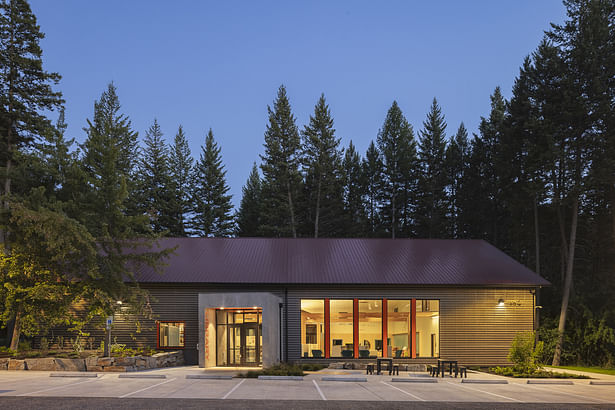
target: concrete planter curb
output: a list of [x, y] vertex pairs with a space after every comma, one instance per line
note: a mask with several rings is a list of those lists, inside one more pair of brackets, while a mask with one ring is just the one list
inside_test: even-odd
[[262, 375], [258, 376], [259, 381], [260, 380], [291, 380], [300, 381], [304, 380], [304, 376], [285, 376], [265, 375]]
[[480, 379], [463, 379], [462, 378], [461, 383], [480, 384], [508, 384], [508, 380]]
[[194, 375], [186, 375], [185, 378], [188, 379], [209, 379], [228, 380], [232, 380], [234, 376], [230, 375], [215, 375], [198, 374]]
[[546, 380], [527, 380], [527, 384], [538, 384], [557, 385], [572, 385], [575, 383], [571, 380], [556, 380], [548, 379]]
[[393, 378], [392, 377], [391, 382], [399, 382], [418, 383], [438, 383], [438, 380], [434, 378]]
[[322, 377], [321, 380], [324, 381], [329, 381], [348, 382], [367, 382], [367, 378], [363, 377]]

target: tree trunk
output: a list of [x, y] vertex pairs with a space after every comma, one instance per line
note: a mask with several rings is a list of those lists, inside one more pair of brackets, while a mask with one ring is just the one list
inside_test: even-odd
[[12, 336], [10, 345], [10, 349], [13, 350], [17, 350], [21, 332], [21, 306], [19, 306], [15, 317], [14, 322]]
[[572, 218], [569, 243], [568, 258], [566, 266], [566, 271], [563, 294], [558, 331], [558, 337], [553, 359], [552, 364], [554, 366], [559, 366], [560, 362], [564, 336], [566, 318], [570, 295], [573, 275], [573, 265], [575, 249], [576, 235], [578, 216], [578, 197], [574, 197], [572, 204]]
[[321, 191], [322, 178], [320, 175], [319, 177], [317, 191], [317, 195], [316, 206], [315, 215], [314, 234], [314, 238], [318, 238], [319, 226], [320, 203]]
[[288, 179], [287, 184], [288, 200], [290, 213], [291, 221], [291, 228], [293, 236], [293, 238], [297, 238], [295, 223], [295, 219], [294, 212], [292, 197], [290, 183]]
[[534, 202], [534, 214], [535, 236], [535, 252], [536, 264], [535, 270], [538, 275], [540, 275], [540, 246], [539, 225], [538, 208], [538, 204], [537, 195], [535, 195]]

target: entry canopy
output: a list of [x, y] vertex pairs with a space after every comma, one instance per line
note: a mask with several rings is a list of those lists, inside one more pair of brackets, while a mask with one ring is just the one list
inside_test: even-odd
[[147, 267], [140, 268], [134, 273], [138, 282], [159, 283], [290, 284], [337, 284], [426, 285], [502, 286], [550, 286], [549, 282], [485, 241], [475, 240], [403, 239], [251, 238], [161, 238], [157, 245], [160, 249], [177, 247], [175, 252], [166, 259], [162, 274]]

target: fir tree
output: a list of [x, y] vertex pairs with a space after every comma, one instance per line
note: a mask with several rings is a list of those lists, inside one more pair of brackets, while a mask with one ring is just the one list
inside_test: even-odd
[[448, 184], [448, 190], [450, 194], [448, 198], [448, 235], [452, 238], [468, 238], [467, 228], [468, 230], [465, 214], [469, 207], [473, 206], [473, 199], [467, 196], [466, 183], [467, 173], [469, 165], [470, 148], [467, 131], [462, 121], [457, 132], [448, 145], [445, 156], [445, 168]]
[[146, 131], [142, 156], [138, 165], [139, 173], [138, 183], [139, 189], [139, 207], [149, 218], [152, 231], [156, 233], [166, 233], [179, 231], [180, 223], [176, 214], [177, 207], [175, 203], [175, 190], [169, 166], [169, 156], [168, 149], [163, 139], [163, 134], [156, 119], [151, 127]]
[[272, 108], [268, 107], [269, 120], [265, 134], [265, 154], [260, 156], [262, 161], [261, 168], [263, 175], [263, 210], [261, 232], [267, 236], [288, 236], [297, 237], [297, 230], [296, 201], [300, 191], [301, 177], [298, 169], [300, 160], [300, 137], [284, 86], [280, 86]]
[[342, 153], [339, 147], [340, 139], [336, 138], [330, 111], [323, 93], [314, 109], [314, 114], [310, 117], [310, 121], [303, 131], [303, 149], [302, 162], [304, 167], [306, 200], [308, 208], [308, 220], [313, 223], [310, 230], [314, 237], [325, 236], [335, 236], [340, 235], [343, 229], [342, 221], [343, 205], [343, 189], [341, 173], [342, 169]]
[[231, 196], [226, 194], [229, 190], [225, 178], [226, 172], [222, 163], [221, 151], [214, 139], [213, 133], [211, 129], [207, 133], [200, 157], [195, 166], [193, 199], [194, 207], [194, 214], [191, 225], [194, 232], [203, 237], [223, 237], [230, 236], [234, 231], [234, 221], [231, 213], [232, 209]]
[[446, 191], [447, 179], [444, 164], [446, 145], [446, 139], [445, 135], [446, 123], [436, 99], [434, 98], [426, 120], [423, 124], [423, 129], [420, 133], [419, 149], [420, 167], [419, 185], [420, 199], [417, 211], [418, 233], [420, 237], [429, 238], [443, 238], [447, 236], [446, 227], [447, 202]]
[[362, 163], [362, 171], [364, 184], [365, 206], [367, 221], [367, 231], [369, 236], [379, 236], [382, 228], [382, 222], [380, 216], [380, 202], [382, 186], [383, 168], [382, 160], [378, 149], [372, 139]]
[[174, 190], [174, 201], [176, 208], [176, 216], [177, 220], [170, 231], [171, 235], [176, 236], [188, 236], [189, 233], [187, 223], [189, 214], [192, 210], [191, 193], [193, 190], [193, 179], [192, 181], [194, 163], [187, 140], [181, 125], [180, 125], [174, 139], [174, 143], [170, 150], [169, 161], [171, 172], [172, 186]]
[[404, 116], [396, 101], [394, 101], [386, 116], [384, 124], [378, 135], [377, 142], [383, 165], [381, 197], [381, 213], [383, 225], [393, 239], [399, 236], [402, 227], [411, 225], [409, 208], [415, 202], [414, 198], [409, 198], [410, 188], [414, 183], [414, 175], [416, 160], [416, 146], [412, 128]]
[[245, 185], [242, 188], [242, 197], [238, 213], [236, 217], [237, 225], [237, 235], [241, 237], [253, 237], [260, 236], [260, 221], [262, 210], [262, 192], [261, 182], [256, 163], [254, 163], [252, 170]]
[[366, 222], [365, 211], [363, 203], [364, 185], [365, 187], [361, 158], [351, 140], [344, 154], [343, 166], [344, 172], [344, 204], [346, 227], [345, 232], [345, 236], [352, 237], [360, 237], [364, 235], [366, 230], [365, 228]]

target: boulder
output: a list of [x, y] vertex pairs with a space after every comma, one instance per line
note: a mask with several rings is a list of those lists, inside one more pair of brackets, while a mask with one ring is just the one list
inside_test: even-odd
[[10, 359], [8, 363], [8, 370], [26, 370], [25, 360]]
[[108, 357], [98, 357], [97, 360], [96, 365], [99, 366], [112, 366], [114, 362], [114, 358]]
[[56, 370], [56, 364], [54, 358], [32, 358], [30, 359], [25, 359], [25, 363], [28, 370], [48, 371], [52, 371]]
[[56, 366], [56, 370], [61, 371], [86, 371], [85, 360], [83, 359], [70, 359], [56, 358], [55, 360]]
[[85, 359], [86, 370], [90, 371], [90, 367], [93, 367], [98, 366], [98, 357], [94, 356], [90, 356]]
[[0, 358], [0, 370], [8, 370], [9, 358]]
[[105, 369], [101, 366], [97, 366], [93, 365], [95, 366], [87, 366], [87, 371], [90, 372], [103, 372], [104, 370]]
[[119, 358], [115, 358], [115, 365], [122, 366], [131, 366], [135, 365], [135, 357], [117, 357]]
[[157, 361], [156, 358], [152, 357], [146, 357], [146, 368], [150, 369], [155, 368], [156, 368]]

